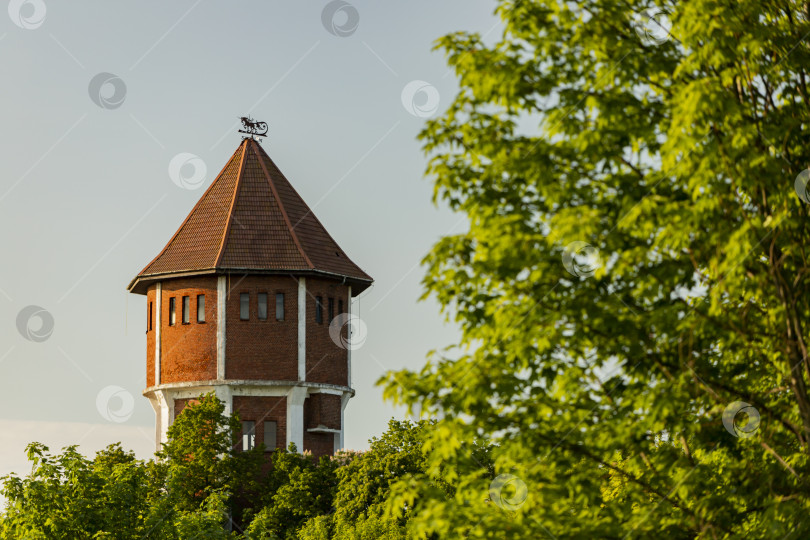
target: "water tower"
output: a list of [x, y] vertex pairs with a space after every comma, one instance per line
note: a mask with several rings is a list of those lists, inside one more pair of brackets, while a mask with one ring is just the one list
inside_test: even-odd
[[342, 250], [256, 140], [245, 138], [162, 251], [129, 283], [128, 291], [146, 296], [147, 387], [143, 393], [150, 401], [156, 413], [156, 445], [166, 441], [167, 429], [188, 402], [211, 390], [225, 403], [226, 412], [238, 411], [243, 424], [242, 444], [247, 447], [264, 442], [269, 449], [284, 447], [293, 441], [299, 450], [309, 450], [315, 455], [327, 455], [343, 447], [345, 406], [355, 392], [351, 387], [351, 350], [346, 344], [352, 298], [370, 286], [373, 279], [358, 267]]

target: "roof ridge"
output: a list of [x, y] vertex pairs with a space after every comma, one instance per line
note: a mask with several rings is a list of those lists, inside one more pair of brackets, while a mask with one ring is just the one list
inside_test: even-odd
[[[303, 248], [297, 235], [290, 221], [289, 217], [272, 179], [264, 163], [261, 154], [254, 149], [254, 152], [264, 173], [274, 197], [281, 212], [290, 234], [299, 252], [311, 269], [315, 269], [315, 266], [310, 259]], [[254, 145], [258, 144], [252, 141]]]
[[224, 255], [225, 245], [228, 238], [234, 216], [234, 206], [238, 196], [243, 179], [246, 161], [248, 143], [246, 138], [243, 148], [239, 169], [237, 172], [237, 177], [235, 182], [234, 191], [228, 213], [227, 221], [223, 233], [219, 249], [214, 264], [214, 268], [218, 268]]
[[166, 253], [166, 252], [197, 210], [202, 204], [209, 192], [213, 190], [217, 180], [225, 171], [231, 163], [235, 155], [233, 155], [225, 164], [206, 190], [204, 191], [202, 195], [168, 242], [164, 247], [141, 271], [139, 275], [143, 274], [148, 268]]

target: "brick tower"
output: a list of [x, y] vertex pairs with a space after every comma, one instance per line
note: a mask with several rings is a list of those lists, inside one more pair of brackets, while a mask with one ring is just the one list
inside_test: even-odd
[[160, 254], [143, 269], [127, 287], [130, 292], [147, 296], [147, 387], [143, 393], [150, 401], [156, 413], [156, 445], [166, 441], [167, 429], [186, 404], [203, 393], [213, 391], [225, 404], [227, 414], [237, 410], [243, 423], [242, 448], [263, 442], [270, 448], [286, 447], [293, 441], [299, 450], [310, 450], [315, 455], [330, 454], [343, 446], [343, 411], [354, 391], [351, 387], [351, 352], [347, 344], [351, 299], [370, 286], [372, 279], [348, 258], [256, 140], [248, 138], [243, 141]]

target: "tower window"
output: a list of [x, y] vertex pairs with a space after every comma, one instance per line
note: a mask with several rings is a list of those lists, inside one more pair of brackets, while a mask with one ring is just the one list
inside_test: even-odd
[[205, 322], [205, 295], [197, 295], [197, 322], [200, 323]]
[[243, 450], [252, 450], [255, 446], [255, 421], [242, 421], [242, 446]]
[[268, 297], [267, 293], [258, 293], [258, 316], [259, 320], [267, 320], [268, 302]]
[[149, 302], [148, 311], [148, 331], [151, 331], [153, 328], [153, 302]]
[[277, 423], [274, 421], [264, 421], [264, 443], [266, 450], [271, 451], [276, 449], [277, 439]]
[[343, 314], [344, 312], [344, 304], [342, 299], [341, 299], [339, 300], [338, 301], [338, 314]]
[[284, 293], [276, 293], [276, 319], [280, 321], [284, 319]]
[[316, 298], [316, 305], [315, 318], [317, 323], [323, 323], [323, 302], [322, 297], [318, 296]]
[[240, 320], [249, 320], [249, 300], [250, 296], [249, 293], [240, 293]]
[[329, 320], [328, 318], [330, 325], [334, 317], [334, 298], [329, 297], [328, 302], [328, 314]]
[[182, 324], [189, 324], [190, 320], [190, 296], [182, 296]]
[[169, 299], [169, 325], [172, 326], [176, 324], [176, 299], [173, 297]]

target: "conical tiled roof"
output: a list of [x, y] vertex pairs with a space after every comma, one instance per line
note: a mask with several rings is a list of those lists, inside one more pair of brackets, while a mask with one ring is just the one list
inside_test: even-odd
[[342, 278], [353, 285], [353, 293], [359, 293], [371, 284], [372, 279], [348, 258], [259, 144], [254, 139], [245, 139], [163, 250], [129, 285], [129, 291], [143, 294], [150, 282], [171, 277], [226, 272], [318, 274]]

